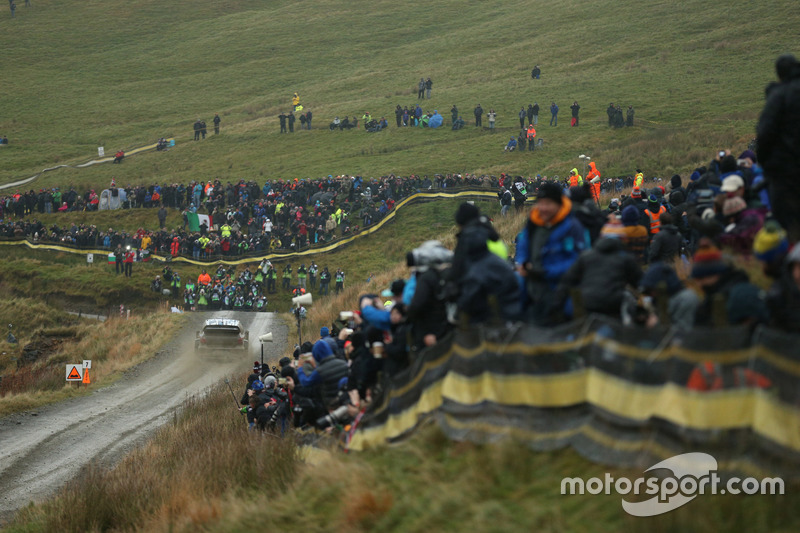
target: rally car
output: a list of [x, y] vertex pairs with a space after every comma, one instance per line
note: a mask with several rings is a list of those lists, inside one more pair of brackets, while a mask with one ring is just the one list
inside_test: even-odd
[[249, 344], [249, 331], [245, 330], [239, 320], [231, 319], [207, 319], [202, 330], [196, 332], [195, 347], [195, 351], [210, 350], [238, 350], [247, 351]]

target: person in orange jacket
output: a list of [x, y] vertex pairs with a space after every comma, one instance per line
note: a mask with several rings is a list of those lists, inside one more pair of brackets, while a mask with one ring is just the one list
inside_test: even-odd
[[198, 277], [198, 285], [207, 286], [209, 286], [211, 282], [211, 276], [207, 273], [205, 269], [203, 269], [201, 273]]
[[575, 167], [570, 171], [569, 180], [570, 187], [578, 187], [583, 185], [583, 179], [578, 172], [578, 171]]
[[179, 254], [180, 244], [180, 242], [178, 237], [174, 237], [171, 244], [170, 245], [170, 249], [171, 255], [176, 258]]
[[533, 124], [529, 124], [526, 132], [528, 144], [528, 150], [533, 152], [535, 145], [536, 131]]
[[601, 173], [597, 170], [595, 162], [591, 161], [589, 164], [590, 169], [585, 179], [590, 183], [591, 192], [593, 200], [599, 205], [599, 200], [601, 189]]

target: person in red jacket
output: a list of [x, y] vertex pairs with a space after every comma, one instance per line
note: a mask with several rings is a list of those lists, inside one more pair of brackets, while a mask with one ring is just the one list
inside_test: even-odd
[[178, 237], [174, 237], [171, 244], [170, 245], [170, 252], [173, 257], [177, 257], [179, 255], [180, 243], [179, 239]]
[[124, 262], [124, 274], [127, 278], [132, 276], [132, 266], [136, 252], [129, 247], [128, 248], [125, 253]]

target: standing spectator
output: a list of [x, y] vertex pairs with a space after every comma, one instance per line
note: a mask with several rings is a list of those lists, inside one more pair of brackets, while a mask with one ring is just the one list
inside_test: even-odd
[[663, 212], [660, 216], [660, 231], [653, 237], [648, 260], [650, 263], [659, 262], [670, 263], [676, 259], [681, 250], [683, 242], [683, 238], [678, 229], [673, 223], [673, 218], [671, 214], [667, 212]]
[[634, 123], [634, 113], [635, 113], [634, 109], [632, 105], [629, 105], [627, 110], [626, 113], [626, 125], [629, 127], [633, 127]]
[[215, 115], [213, 121], [214, 127], [214, 131], [215, 135], [219, 135], [219, 127], [221, 120], [217, 112]]
[[540, 79], [540, 75], [541, 71], [539, 65], [534, 65], [536, 66], [532, 69], [531, 74], [532, 79]]
[[309, 110], [306, 114], [306, 125], [308, 130], [312, 129], [311, 128], [312, 116], [313, 116], [311, 111]]
[[395, 111], [396, 119], [396, 125], [398, 128], [402, 126], [403, 112], [403, 110], [399, 104], [396, 107]]
[[527, 109], [527, 113], [528, 123], [531, 124], [533, 123], [533, 107], [530, 103]]
[[194, 139], [195, 141], [200, 139], [201, 122], [199, 118], [198, 118], [193, 125], [194, 135]]
[[538, 125], [538, 116], [540, 108], [537, 102], [535, 102], [532, 109], [533, 112], [532, 117], [532, 122], [534, 125]]
[[550, 126], [557, 126], [557, 116], [559, 108], [558, 107], [555, 102], [552, 102], [550, 107], [551, 115]]
[[604, 237], [598, 240], [594, 248], [583, 253], [564, 275], [561, 281], [560, 296], [562, 300], [566, 299], [569, 289], [577, 289], [581, 297], [582, 307], [586, 312], [603, 314], [616, 318], [620, 317], [626, 286], [637, 287], [642, 276], [642, 270], [634, 257], [628, 253], [619, 238]]
[[129, 247], [125, 253], [124, 262], [124, 273], [125, 277], [132, 277], [132, 266], [136, 252]]
[[501, 216], [506, 217], [509, 210], [512, 202], [513, 194], [505, 187], [504, 186], [499, 194], [501, 207]]
[[769, 188], [769, 195], [773, 214], [779, 223], [786, 229], [790, 242], [794, 243], [800, 240], [800, 212], [797, 208], [800, 198], [800, 129], [800, 80], [798, 63], [793, 56], [780, 56], [775, 64], [780, 82], [769, 86], [766, 102], [761, 114], [757, 129], [757, 158], [764, 171]]
[[205, 121], [204, 120], [200, 122], [201, 128], [201, 133], [202, 139], [205, 139], [207, 132], [207, 126]]
[[607, 109], [608, 123], [609, 128], [614, 126], [615, 108], [614, 104], [612, 101]]
[[284, 112], [279, 115], [280, 127], [280, 133], [286, 133], [287, 131], [287, 116]]
[[293, 111], [297, 109], [300, 104], [300, 98], [297, 92], [295, 92], [292, 97]]
[[480, 104], [478, 104], [474, 110], [475, 122], [475, 126], [478, 127], [482, 126], [482, 120], [483, 109], [482, 109]]
[[496, 111], [495, 113], [494, 109], [490, 109], [490, 110], [487, 114], [488, 121], [490, 130], [495, 128], [496, 115]]
[[427, 99], [431, 99], [431, 92], [433, 83], [430, 77], [429, 76], [425, 82], [425, 86], [427, 95]]
[[331, 275], [329, 271], [327, 266], [325, 266], [320, 274], [320, 295], [329, 295], [329, 286]]
[[11, 17], [15, 19], [15, 15], [16, 5], [14, 1], [15, 0], [10, 0], [10, 5]]
[[618, 104], [615, 108], [614, 125], [615, 128], [621, 128], [625, 125], [623, 115], [622, 107]]
[[454, 125], [458, 119], [459, 113], [456, 105], [454, 104], [450, 110], [451, 114], [452, 124]]
[[294, 127], [295, 117], [292, 111], [290, 111], [287, 118], [289, 130], [289, 132], [293, 132], [294, 131]]
[[523, 105], [518, 115], [520, 125], [520, 129], [524, 129], [525, 127], [525, 122], [527, 115], [527, 113]]
[[535, 142], [536, 132], [533, 124], [529, 124], [527, 130], [526, 134], [528, 143], [528, 151], [534, 151], [535, 146]]
[[123, 265], [124, 253], [121, 243], [119, 243], [114, 251], [115, 260], [116, 274], [120, 274], [123, 269]]
[[577, 102], [576, 100], [570, 108], [572, 112], [572, 126], [576, 128], [579, 124], [579, 113], [580, 107]]
[[420, 80], [418, 84], [418, 99], [424, 99], [425, 91], [426, 84], [424, 78], [420, 78]]
[[578, 220], [571, 214], [572, 202], [568, 197], [564, 196], [562, 187], [554, 182], [546, 182], [539, 186], [536, 204], [530, 213], [529, 220], [522, 232], [518, 235], [515, 260], [520, 273], [526, 280], [528, 311], [537, 324], [551, 324], [555, 315], [560, 314], [555, 291], [563, 275], [573, 264], [583, 250], [589, 248], [589, 239], [588, 234]]
[[335, 294], [339, 294], [343, 289], [343, 285], [345, 277], [344, 273], [341, 269], [337, 269], [335, 276]]
[[166, 208], [162, 205], [158, 211], [157, 216], [158, 216], [159, 224], [159, 228], [164, 229], [166, 224], [167, 212]]

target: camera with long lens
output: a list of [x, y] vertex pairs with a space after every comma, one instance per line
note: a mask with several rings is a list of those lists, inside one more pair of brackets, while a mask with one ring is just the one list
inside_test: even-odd
[[418, 247], [407, 253], [407, 266], [424, 269], [452, 262], [453, 252], [446, 248], [438, 241], [427, 241]]
[[328, 414], [318, 419], [315, 424], [318, 429], [323, 430], [335, 425], [344, 423], [351, 418], [348, 414], [348, 407], [351, 403], [349, 395], [346, 391], [340, 391], [337, 398], [337, 402], [341, 405]]

